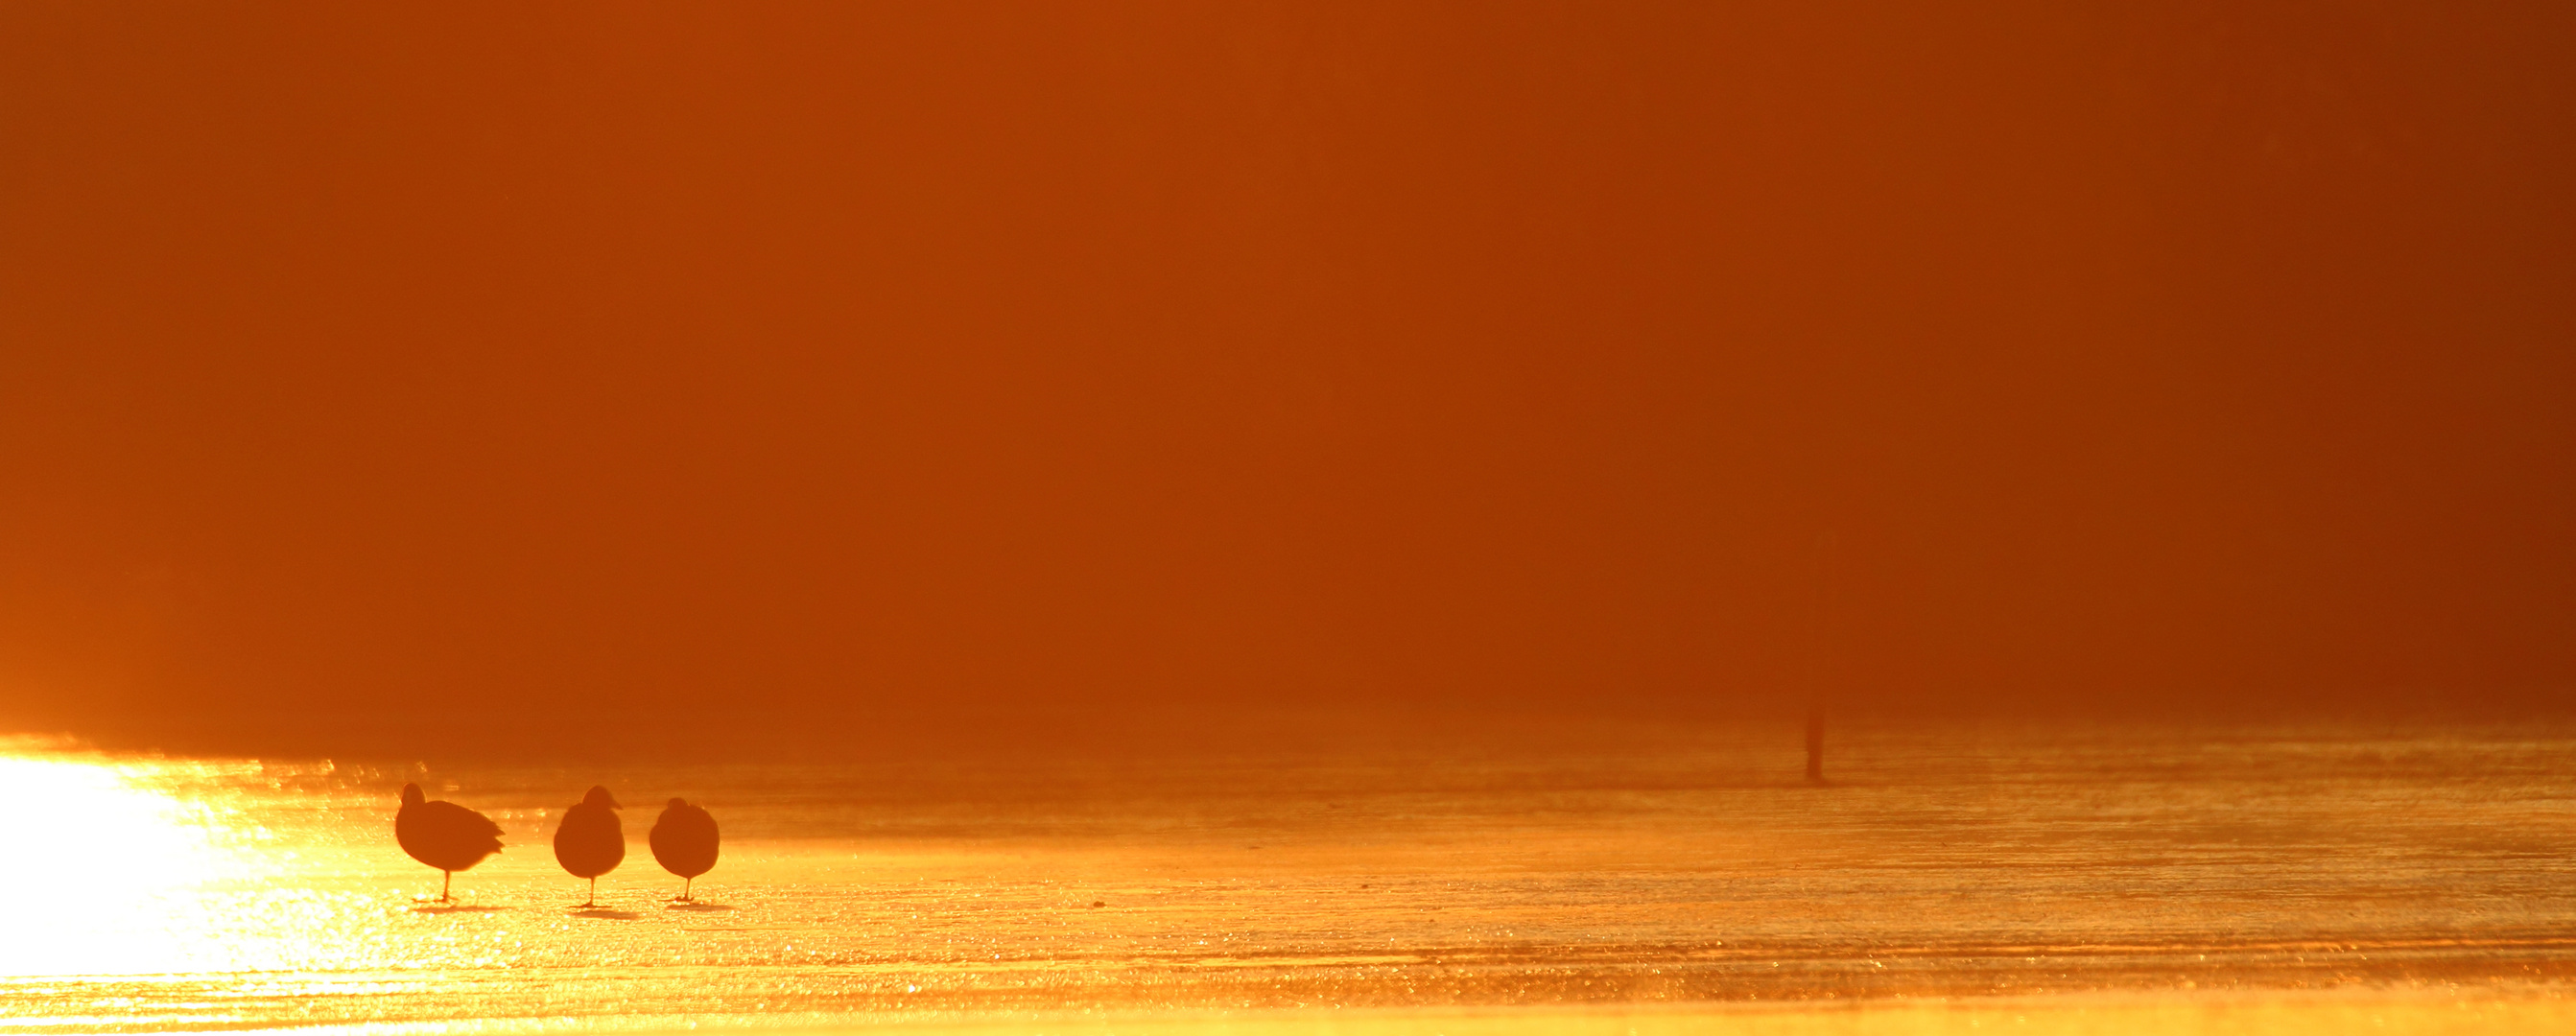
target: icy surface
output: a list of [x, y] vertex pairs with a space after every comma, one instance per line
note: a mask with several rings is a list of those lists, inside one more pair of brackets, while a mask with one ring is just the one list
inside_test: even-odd
[[[0, 958], [0, 1030], [51, 1032], [511, 1019], [595, 1020], [604, 1026], [757, 1016], [860, 1020], [1459, 1005], [1657, 1004], [2087, 992], [2560, 987], [2576, 954], [2576, 730], [2528, 725], [2429, 729], [1972, 727], [1836, 732], [1832, 785], [1800, 784], [1795, 731], [1750, 725], [1508, 749], [1423, 748], [1205, 759], [569, 767], [130, 758], [24, 745], [0, 760], [0, 790], [16, 811], [2, 869], [18, 918]], [[493, 816], [506, 829], [504, 854], [456, 877], [457, 907], [431, 905], [440, 877], [393, 846], [391, 820], [405, 780]], [[590, 912], [547, 848], [555, 816], [595, 782], [623, 800], [630, 853]], [[655, 812], [674, 794], [705, 804], [725, 827], [725, 855], [686, 905], [643, 844]]]

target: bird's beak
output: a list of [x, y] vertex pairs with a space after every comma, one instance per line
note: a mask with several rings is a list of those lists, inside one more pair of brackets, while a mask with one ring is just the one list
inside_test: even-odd
[[615, 800], [612, 795], [607, 798], [607, 805], [613, 809], [623, 809], [622, 805]]

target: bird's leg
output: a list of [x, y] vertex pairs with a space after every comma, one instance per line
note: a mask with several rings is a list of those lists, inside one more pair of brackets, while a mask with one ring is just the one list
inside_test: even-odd
[[684, 878], [684, 890], [683, 901], [694, 901], [690, 891], [693, 885], [693, 878]]
[[595, 906], [596, 877], [589, 878], [589, 894], [584, 905], [586, 907]]
[[450, 893], [452, 882], [452, 872], [443, 870], [442, 891], [439, 901], [443, 903], [452, 901]]

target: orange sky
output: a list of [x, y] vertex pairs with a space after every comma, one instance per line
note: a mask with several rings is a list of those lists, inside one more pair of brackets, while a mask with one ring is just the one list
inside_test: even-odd
[[2219, 700], [2335, 710], [2354, 698], [2565, 700], [2576, 670], [2576, 17], [2562, 4], [2015, 5], [1581, 4], [237, 5], [9, 3], [0, 26], [0, 721], [91, 730], [229, 731], [303, 722], [324, 749], [341, 719], [704, 706], [932, 725], [962, 709], [1117, 717], [1165, 703], [1468, 702], [1524, 707], [1743, 708], [1795, 695], [1827, 627], [1830, 693], [1860, 706]]

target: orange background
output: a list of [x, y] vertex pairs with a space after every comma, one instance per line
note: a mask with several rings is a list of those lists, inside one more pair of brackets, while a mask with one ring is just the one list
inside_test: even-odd
[[2452, 11], [2410, 4], [1580, 4], [238, 5], [15, 3], [0, 7], [0, 720], [171, 740], [288, 736], [312, 744], [410, 719], [781, 715], [929, 730], [964, 716], [1043, 715], [1101, 727], [1180, 703], [1209, 714], [1311, 703], [1710, 712], [1775, 709], [1816, 683], [1851, 708], [2082, 707], [2201, 701], [2337, 711], [2356, 701], [2559, 704], [2576, 678], [2576, 14], [2547, 2]]

